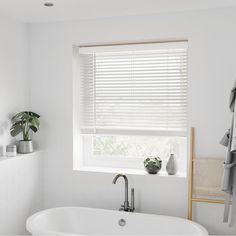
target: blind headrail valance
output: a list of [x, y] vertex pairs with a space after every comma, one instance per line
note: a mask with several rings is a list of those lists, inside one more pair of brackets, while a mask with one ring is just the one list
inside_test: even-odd
[[100, 53], [111, 52], [131, 51], [136, 50], [158, 50], [180, 48], [186, 48], [187, 50], [188, 42], [185, 40], [182, 40], [178, 41], [174, 41], [170, 42], [166, 41], [160, 42], [150, 42], [134, 43], [130, 43], [124, 44], [126, 43], [114, 44], [87, 45], [79, 46], [79, 53], [82, 54]]

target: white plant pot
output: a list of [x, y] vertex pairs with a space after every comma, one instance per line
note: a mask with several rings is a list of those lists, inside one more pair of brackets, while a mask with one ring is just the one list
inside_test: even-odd
[[28, 141], [20, 140], [18, 146], [18, 153], [26, 154], [27, 153], [32, 153], [33, 151], [33, 144], [32, 140]]

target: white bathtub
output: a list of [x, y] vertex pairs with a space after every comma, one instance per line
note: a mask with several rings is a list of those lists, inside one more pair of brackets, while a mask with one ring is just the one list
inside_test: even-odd
[[28, 231], [33, 235], [66, 235], [70, 236], [75, 235], [209, 235], [205, 228], [198, 224], [181, 218], [158, 215], [135, 213], [122, 212], [118, 211], [78, 207], [63, 207], [61, 208], [55, 208], [42, 211], [35, 214], [28, 219], [26, 225]]

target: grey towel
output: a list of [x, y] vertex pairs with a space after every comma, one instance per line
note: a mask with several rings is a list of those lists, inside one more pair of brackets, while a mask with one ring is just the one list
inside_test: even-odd
[[[233, 115], [232, 124], [232, 131], [231, 148], [231, 152], [235, 152], [236, 150], [236, 115], [234, 115]], [[233, 114], [234, 114], [235, 108], [236, 102], [235, 104], [236, 92], [236, 79], [235, 82], [230, 94], [230, 109], [232, 113], [233, 111]]]
[[222, 190], [226, 192], [227, 196], [225, 200], [224, 222], [228, 222], [229, 220], [229, 207], [231, 199], [232, 199], [232, 203], [231, 218], [230, 226], [231, 226], [235, 223], [236, 211], [236, 114], [234, 114], [235, 108], [236, 102], [235, 104], [236, 92], [236, 80], [230, 94], [230, 102], [229, 106], [231, 111], [233, 114], [232, 118], [231, 127], [226, 133], [223, 137], [220, 143], [223, 145], [228, 147], [227, 156], [224, 165], [224, 173], [222, 183]]

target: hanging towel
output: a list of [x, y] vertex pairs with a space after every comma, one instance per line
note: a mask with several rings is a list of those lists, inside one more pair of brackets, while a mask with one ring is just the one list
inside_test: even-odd
[[224, 218], [223, 222], [229, 222], [229, 216], [230, 202], [232, 201], [231, 213], [230, 226], [233, 226], [236, 220], [236, 113], [233, 112], [236, 111], [235, 105], [236, 106], [235, 100], [236, 98], [236, 79], [235, 82], [230, 94], [230, 102], [229, 106], [232, 113], [233, 113], [232, 118], [231, 127], [225, 134], [222, 139], [220, 143], [225, 146], [228, 147], [227, 155], [226, 159], [224, 163], [224, 173], [222, 183], [222, 190], [226, 192], [227, 193], [225, 201]]

